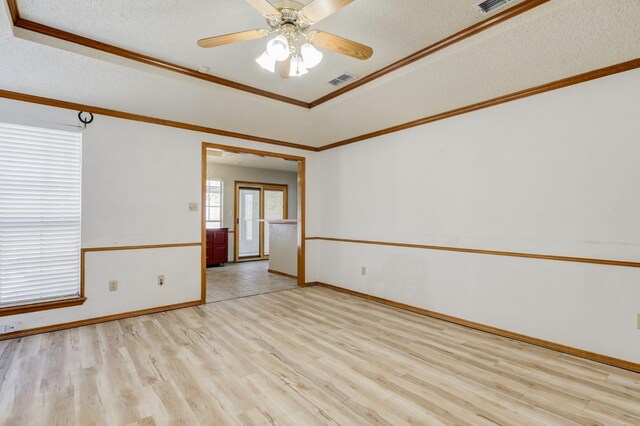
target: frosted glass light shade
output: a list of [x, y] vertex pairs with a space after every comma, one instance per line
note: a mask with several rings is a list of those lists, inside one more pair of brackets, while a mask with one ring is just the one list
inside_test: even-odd
[[286, 60], [289, 56], [289, 45], [287, 40], [284, 36], [280, 35], [273, 39], [268, 42], [266, 49], [267, 53], [273, 60], [278, 61], [282, 61]]
[[307, 74], [308, 72], [307, 68], [306, 68], [302, 59], [300, 56], [291, 57], [290, 70], [289, 76], [292, 77], [301, 76]]
[[266, 51], [262, 53], [262, 55], [255, 60], [262, 68], [273, 73], [275, 70], [276, 61], [269, 56]]
[[323, 54], [318, 50], [310, 43], [304, 43], [301, 47], [301, 55], [304, 62], [304, 66], [307, 68], [312, 68], [319, 64], [323, 58]]

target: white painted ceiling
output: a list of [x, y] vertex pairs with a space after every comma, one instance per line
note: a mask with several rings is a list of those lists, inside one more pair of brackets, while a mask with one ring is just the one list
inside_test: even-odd
[[355, 91], [313, 109], [313, 123], [316, 137], [321, 140], [338, 141], [426, 117], [623, 62], [640, 58], [640, 0], [617, 0], [613, 3], [599, 0], [553, 0], [519, 16], [381, 78], [365, 90]]
[[245, 167], [273, 170], [292, 172], [297, 172], [298, 162], [272, 157], [265, 157], [257, 155], [242, 153], [236, 153], [212, 149], [208, 149], [207, 162], [211, 164], [222, 164], [230, 166]]
[[[0, 2], [0, 89], [98, 106], [133, 113], [313, 146], [319, 146], [528, 88], [640, 57], [640, 0], [618, 0], [611, 2], [596, 0], [551, 0], [545, 4], [434, 54], [310, 110], [167, 71], [17, 28], [12, 28], [5, 2]], [[312, 153], [201, 133], [188, 132], [196, 140], [305, 155]], [[89, 9], [103, 7], [101, 0], [87, 1]], [[75, 120], [75, 111], [63, 111], [71, 120]], [[48, 8], [58, 2], [39, 2]], [[243, 0], [237, 0], [229, 4], [244, 4]], [[149, 2], [140, 0], [130, 7]], [[104, 119], [97, 116], [95, 127]], [[356, 0], [348, 9], [365, 0]], [[176, 137], [182, 137], [183, 132], [176, 130]], [[404, 18], [398, 16], [395, 21], [402, 22]], [[64, 20], [61, 15], [51, 19]]]
[[[336, 89], [327, 82], [346, 71], [362, 77], [486, 18], [471, 7], [478, 0], [356, 0], [313, 27], [369, 45], [374, 49], [374, 56], [365, 62], [325, 50], [323, 62], [304, 76], [285, 80], [260, 68], [253, 60], [263, 52], [267, 40], [257, 40], [209, 49], [198, 48], [196, 41], [201, 38], [257, 28], [266, 28], [266, 20], [243, 0], [193, 0], [180, 2], [173, 0], [112, 0], [108, 1], [86, 0], [18, 0], [21, 17], [33, 21], [195, 69], [206, 66], [211, 74], [273, 92], [309, 102]], [[511, 7], [523, 0], [515, 0], [507, 7]]]

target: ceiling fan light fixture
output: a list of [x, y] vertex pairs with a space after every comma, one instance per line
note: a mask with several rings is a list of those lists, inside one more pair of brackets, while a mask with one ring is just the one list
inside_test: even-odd
[[[286, 79], [307, 74], [309, 69], [318, 65], [323, 59], [323, 54], [318, 48], [362, 60], [369, 59], [373, 54], [373, 49], [363, 44], [329, 33], [310, 28], [355, 0], [245, 0], [266, 19], [268, 28], [259, 28], [199, 39], [196, 44], [203, 48], [213, 48], [225, 45], [261, 39], [266, 41], [266, 51], [254, 60], [264, 69], [278, 74], [280, 78]], [[473, 0], [486, 3], [509, 2], [515, 0]], [[201, 69], [202, 74], [208, 72]]]
[[301, 54], [305, 67], [309, 69], [314, 67], [318, 65], [321, 61], [324, 55], [310, 43], [307, 42], [302, 45], [300, 49]]
[[271, 58], [275, 61], [282, 61], [286, 60], [289, 56], [289, 44], [286, 38], [282, 35], [278, 35], [267, 43], [266, 51], [270, 58]]
[[262, 68], [273, 73], [275, 72], [275, 68], [276, 62], [266, 51], [262, 53], [262, 55], [255, 60]]
[[308, 73], [308, 69], [305, 66], [303, 59], [299, 56], [295, 56], [291, 58], [289, 77], [296, 77], [304, 75]]

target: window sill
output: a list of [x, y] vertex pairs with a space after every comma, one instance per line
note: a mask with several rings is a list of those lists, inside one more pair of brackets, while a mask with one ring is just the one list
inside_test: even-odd
[[5, 316], [14, 315], [45, 310], [49, 310], [81, 305], [87, 300], [86, 297], [77, 297], [79, 298], [68, 299], [32, 304], [18, 306], [14, 306], [5, 308], [0, 308], [0, 317]]

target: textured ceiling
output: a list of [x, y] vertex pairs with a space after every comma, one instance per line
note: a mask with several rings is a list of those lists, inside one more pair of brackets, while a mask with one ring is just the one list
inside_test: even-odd
[[552, 0], [552, 1], [393, 73], [379, 79], [367, 88], [358, 89], [313, 109], [313, 122], [317, 141], [337, 141], [472, 104], [640, 57], [640, 0], [618, 0], [614, 3], [597, 0]]
[[10, 39], [13, 35], [11, 19], [8, 15], [8, 6], [4, 2], [0, 1], [0, 45], [6, 40]]
[[[211, 74], [273, 92], [309, 102], [336, 89], [327, 82], [346, 71], [362, 77], [486, 18], [471, 7], [477, 0], [357, 0], [313, 27], [367, 44], [375, 49], [372, 59], [362, 61], [327, 51], [321, 64], [302, 77], [285, 80], [260, 68], [253, 60], [263, 52], [266, 40], [258, 40], [208, 49], [199, 48], [195, 42], [201, 38], [256, 28], [266, 28], [265, 19], [242, 0], [195, 0], [178, 2], [174, 0], [112, 0], [108, 1], [88, 0], [60, 0], [43, 2], [39, 0], [18, 0], [21, 17], [33, 21], [195, 69], [206, 66]], [[522, 0], [515, 0], [507, 7], [511, 7]]]
[[230, 166], [247, 167], [274, 170], [292, 172], [297, 172], [298, 162], [272, 157], [266, 157], [250, 154], [226, 152], [210, 149], [208, 152], [207, 162], [211, 164], [222, 164]]
[[[14, 38], [4, 4], [0, 9], [0, 36], [9, 37], [0, 40], [0, 89], [10, 90], [227, 130], [273, 138], [313, 146], [318, 146], [489, 99], [527, 88], [640, 57], [640, 0], [622, 0], [607, 2], [596, 0], [553, 0], [543, 5], [310, 110], [166, 71], [16, 28]], [[199, 140], [253, 147], [251, 142], [189, 132]], [[300, 155], [300, 151], [282, 148], [283, 152]], [[258, 145], [260, 149], [276, 149], [267, 145]], [[69, 118], [74, 120], [74, 111], [68, 111]]]

